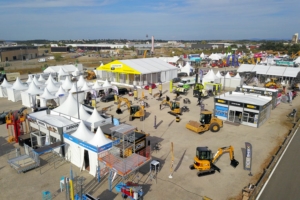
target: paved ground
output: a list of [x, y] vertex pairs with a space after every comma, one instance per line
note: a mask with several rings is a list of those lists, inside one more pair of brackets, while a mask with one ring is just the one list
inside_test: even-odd
[[[153, 158], [162, 162], [162, 168], [158, 175], [157, 183], [150, 181], [146, 182], [149, 170], [149, 164], [147, 164], [140, 169], [140, 179], [139, 183], [142, 184], [145, 192], [145, 199], [200, 199], [203, 195], [216, 200], [221, 199], [240, 199], [239, 195], [243, 187], [251, 183], [255, 183], [263, 169], [267, 164], [271, 156], [276, 151], [278, 144], [282, 142], [283, 138], [287, 133], [291, 126], [291, 121], [285, 116], [291, 111], [294, 106], [300, 105], [300, 98], [297, 97], [291, 106], [284, 104], [279, 105], [279, 107], [272, 111], [269, 120], [259, 129], [246, 126], [233, 126], [226, 123], [219, 133], [206, 132], [202, 134], [197, 134], [186, 129], [185, 124], [190, 120], [199, 120], [199, 116], [200, 108], [196, 106], [196, 98], [192, 98], [192, 92], [188, 93], [187, 97], [191, 100], [191, 104], [187, 105], [191, 111], [183, 114], [179, 123], [175, 122], [175, 117], [167, 113], [169, 109], [158, 110], [160, 101], [152, 98], [146, 91], [145, 94], [149, 99], [147, 102], [151, 105], [147, 109], [147, 117], [145, 121], [141, 122], [137, 119], [129, 123], [126, 107], [122, 107], [124, 113], [118, 116], [115, 114], [116, 106], [112, 103], [100, 103], [98, 109], [112, 105], [114, 106], [108, 112], [121, 119], [122, 122], [128, 123], [134, 125], [150, 134], [149, 138], [152, 144], [157, 142], [161, 142], [161, 150], [152, 154]], [[0, 134], [0, 193], [3, 199], [41, 199], [42, 190], [49, 190], [56, 199], [65, 199], [64, 193], [59, 193], [59, 181], [61, 176], [69, 176], [70, 167], [70, 163], [57, 162], [55, 167], [42, 161], [42, 167], [23, 174], [17, 174], [15, 170], [9, 167], [6, 161], [6, 151], [19, 145], [14, 145], [6, 143], [7, 135], [6, 125], [0, 125]], [[235, 149], [235, 157], [241, 164], [235, 169], [230, 166], [229, 156], [225, 154], [219, 160], [216, 164], [221, 170], [221, 173], [199, 178], [196, 174], [196, 171], [189, 170], [189, 165], [193, 163], [193, 159], [195, 152], [197, 146], [207, 146], [215, 153], [219, 147], [232, 145]], [[85, 182], [85, 191], [103, 199], [122, 199], [120, 195], [113, 190], [112, 192], [108, 191], [108, 181], [104, 178], [99, 185], [94, 178], [84, 171], [80, 172], [78, 168], [73, 166], [74, 173], [78, 176], [82, 176], [86, 178]], [[248, 171], [243, 170], [243, 154], [246, 141], [253, 144], [253, 177], [248, 176]], [[22, 103], [13, 103], [3, 98], [0, 101], [0, 110], [7, 110], [19, 108]], [[175, 158], [173, 179], [169, 179], [171, 159], [170, 152], [170, 143], [174, 142], [174, 154]], [[206, 109], [213, 110], [213, 98], [205, 99]], [[168, 84], [164, 84], [163, 91], [167, 91], [164, 96], [168, 95], [173, 99], [174, 95], [168, 92], [169, 87]], [[154, 122], [154, 116], [156, 116], [158, 126], [156, 130], [153, 126]], [[48, 155], [44, 155], [41, 159], [46, 160]], [[182, 99], [186, 97], [184, 95], [180, 101], [183, 106]], [[153, 93], [159, 92], [156, 88]], [[134, 98], [128, 97], [131, 101]]]
[[299, 170], [300, 158], [297, 152], [299, 151], [300, 135], [300, 130], [298, 130], [277, 167], [269, 181], [266, 186], [259, 199], [261, 200], [278, 199], [288, 199], [292, 200], [295, 199], [299, 199], [300, 192], [298, 187], [300, 183], [300, 176], [298, 172]]

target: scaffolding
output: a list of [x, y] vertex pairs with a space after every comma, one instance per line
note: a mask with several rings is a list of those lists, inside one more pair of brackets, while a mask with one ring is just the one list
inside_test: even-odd
[[119, 144], [115, 142], [110, 150], [105, 152], [99, 153], [99, 161], [103, 162], [109, 170], [109, 174], [108, 178], [109, 182], [109, 190], [112, 191], [112, 184], [117, 175], [121, 176], [124, 183], [130, 173], [137, 171], [136, 170], [146, 163], [151, 159], [151, 151], [150, 146], [147, 146], [142, 150], [137, 153], [135, 151], [136, 146], [135, 141], [135, 133], [136, 127], [131, 126], [126, 124], [122, 124], [117, 126], [110, 128], [112, 135], [112, 140], [120, 140]]

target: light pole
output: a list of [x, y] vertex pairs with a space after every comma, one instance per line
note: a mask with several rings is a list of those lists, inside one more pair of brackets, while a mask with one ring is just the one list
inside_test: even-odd
[[[77, 102], [77, 107], [78, 115], [78, 119], [80, 119], [79, 107], [78, 94], [77, 81], [78, 81], [77, 78], [79, 76], [73, 76], [74, 77], [76, 78], [75, 86], [76, 88], [76, 96], [77, 100], [76, 98]], [[72, 81], [72, 74], [71, 76], [70, 74], [71, 79]]]

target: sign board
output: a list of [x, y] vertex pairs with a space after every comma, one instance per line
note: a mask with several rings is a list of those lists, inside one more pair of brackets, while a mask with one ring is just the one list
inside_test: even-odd
[[38, 120], [36, 120], [38, 125], [42, 127], [47, 129], [47, 126], [45, 122]]
[[228, 103], [228, 101], [226, 100], [215, 98], [215, 101], [216, 103], [225, 104], [227, 105]]
[[114, 70], [118, 68], [122, 68], [124, 66], [121, 64], [111, 64], [111, 70]]
[[246, 149], [245, 162], [245, 170], [247, 170], [251, 171], [252, 157], [252, 145], [250, 143], [246, 142], [245, 145]]
[[78, 123], [74, 124], [73, 124], [63, 127], [63, 132], [67, 132], [65, 133], [71, 132], [77, 130], [77, 129], [79, 125]]

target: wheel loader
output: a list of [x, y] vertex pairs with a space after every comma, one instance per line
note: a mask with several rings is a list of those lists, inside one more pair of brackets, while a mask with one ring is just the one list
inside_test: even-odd
[[186, 125], [186, 128], [197, 133], [199, 133], [204, 132], [209, 130], [213, 132], [218, 132], [223, 125], [223, 121], [217, 118], [212, 116], [212, 112], [210, 111], [205, 110], [200, 113], [200, 120], [199, 122], [190, 120]]
[[121, 109], [121, 103], [124, 101], [126, 104], [129, 111], [129, 121], [131, 121], [135, 118], [140, 118], [140, 121], [143, 121], [145, 117], [145, 113], [146, 111], [144, 109], [144, 105], [131, 105], [131, 102], [126, 98], [125, 98], [118, 96], [118, 107], [116, 111], [117, 114], [121, 114], [123, 113]]
[[231, 146], [227, 147], [223, 147], [218, 149], [218, 150], [213, 157], [212, 151], [207, 148], [209, 147], [197, 147], [196, 150], [196, 155], [194, 158], [194, 164], [190, 165], [190, 169], [192, 170], [197, 169], [198, 173], [197, 172], [198, 177], [213, 174], [217, 171], [220, 172], [221, 170], [214, 164], [222, 154], [227, 153], [229, 153], [230, 159], [231, 160], [230, 165], [234, 167], [235, 168], [239, 165], [238, 161], [234, 159], [234, 148]]
[[181, 113], [180, 102], [172, 101], [169, 100], [171, 99], [167, 96], [166, 95], [166, 99], [161, 102], [160, 107], [160, 111], [164, 105], [166, 105], [170, 107], [171, 111], [167, 112], [170, 114], [175, 116], [183, 114]]

